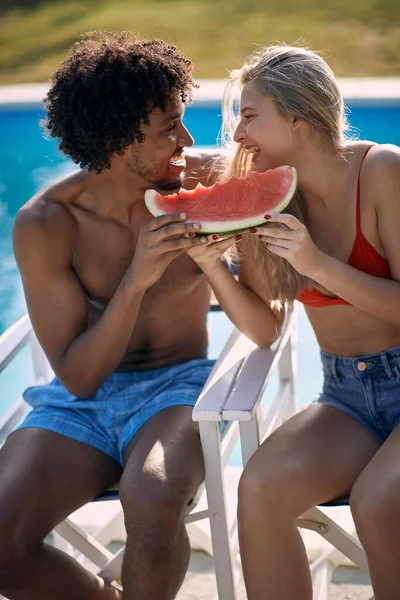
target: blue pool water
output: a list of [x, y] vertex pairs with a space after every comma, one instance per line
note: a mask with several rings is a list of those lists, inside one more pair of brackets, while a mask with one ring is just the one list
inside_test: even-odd
[[[55, 142], [45, 139], [38, 124], [43, 115], [40, 108], [4, 109], [0, 108], [0, 334], [11, 324], [26, 312], [26, 308], [21, 283], [13, 256], [11, 240], [12, 225], [17, 211], [33, 194], [50, 181], [76, 168], [71, 162], [59, 153]], [[396, 103], [367, 105], [363, 103], [349, 105], [349, 116], [352, 127], [357, 130], [361, 138], [400, 145], [400, 101]], [[299, 363], [297, 383], [299, 405], [309, 401], [319, 390], [321, 381], [318, 352], [313, 333], [305, 317], [302, 307], [299, 307]], [[197, 145], [215, 145], [221, 127], [220, 108], [218, 102], [197, 103], [187, 109], [185, 116], [186, 124], [195, 139]], [[0, 414], [9, 406], [23, 385], [29, 381], [32, 374], [26, 370], [26, 355], [0, 375]], [[224, 315], [213, 315], [211, 325], [212, 336], [210, 354], [217, 355], [232, 326]]]

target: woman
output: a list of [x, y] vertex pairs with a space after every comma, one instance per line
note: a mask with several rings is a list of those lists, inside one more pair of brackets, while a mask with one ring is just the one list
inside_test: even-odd
[[[367, 554], [376, 600], [400, 599], [400, 538], [398, 527], [400, 516], [400, 366], [400, 148], [346, 139], [343, 101], [332, 71], [319, 55], [302, 48], [279, 46], [265, 48], [231, 78], [241, 87], [240, 118], [233, 135], [239, 149], [231, 171], [242, 176], [251, 168], [260, 171], [288, 163], [298, 169], [298, 196], [292, 203], [292, 213], [268, 217], [269, 224], [252, 229], [240, 244], [240, 284], [220, 265], [218, 244], [213, 244], [195, 258], [206, 274], [220, 302], [235, 324], [262, 347], [275, 338], [283, 317], [272, 301], [291, 302], [296, 298], [304, 304], [321, 349], [324, 385], [320, 399], [285, 423], [264, 442], [245, 468], [239, 487], [239, 537], [248, 600], [312, 600], [312, 588], [306, 553], [295, 523], [297, 517], [315, 505], [348, 494], [358, 534]], [[229, 89], [225, 104], [233, 106]], [[220, 251], [230, 244], [222, 241]]]

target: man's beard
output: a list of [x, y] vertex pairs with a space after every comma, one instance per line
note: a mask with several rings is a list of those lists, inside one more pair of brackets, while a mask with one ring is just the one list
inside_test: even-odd
[[176, 180], [172, 181], [167, 179], [153, 180], [152, 184], [158, 191], [163, 192], [173, 192], [179, 189], [183, 186], [185, 179], [185, 174], [183, 171]]

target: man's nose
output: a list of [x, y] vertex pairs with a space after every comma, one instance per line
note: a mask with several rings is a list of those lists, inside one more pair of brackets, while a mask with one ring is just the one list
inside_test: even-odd
[[189, 132], [187, 128], [183, 125], [182, 126], [182, 131], [180, 136], [180, 140], [181, 144], [180, 145], [187, 147], [193, 146], [194, 142], [194, 139]]

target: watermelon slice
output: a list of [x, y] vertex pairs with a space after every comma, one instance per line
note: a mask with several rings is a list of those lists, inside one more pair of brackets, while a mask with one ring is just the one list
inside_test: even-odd
[[251, 227], [265, 223], [264, 214], [276, 214], [283, 211], [289, 203], [295, 193], [297, 185], [297, 173], [294, 167], [282, 166], [261, 173], [251, 172], [244, 178], [232, 177], [224, 182], [219, 182], [209, 187], [198, 184], [196, 188], [192, 190], [181, 189], [177, 194], [163, 195], [151, 189], [145, 191], [145, 204], [152, 215], [156, 217], [160, 215], [184, 212], [189, 222], [199, 222], [202, 226], [199, 233], [205, 235], [216, 233], [224, 235], [236, 233], [247, 230]]

